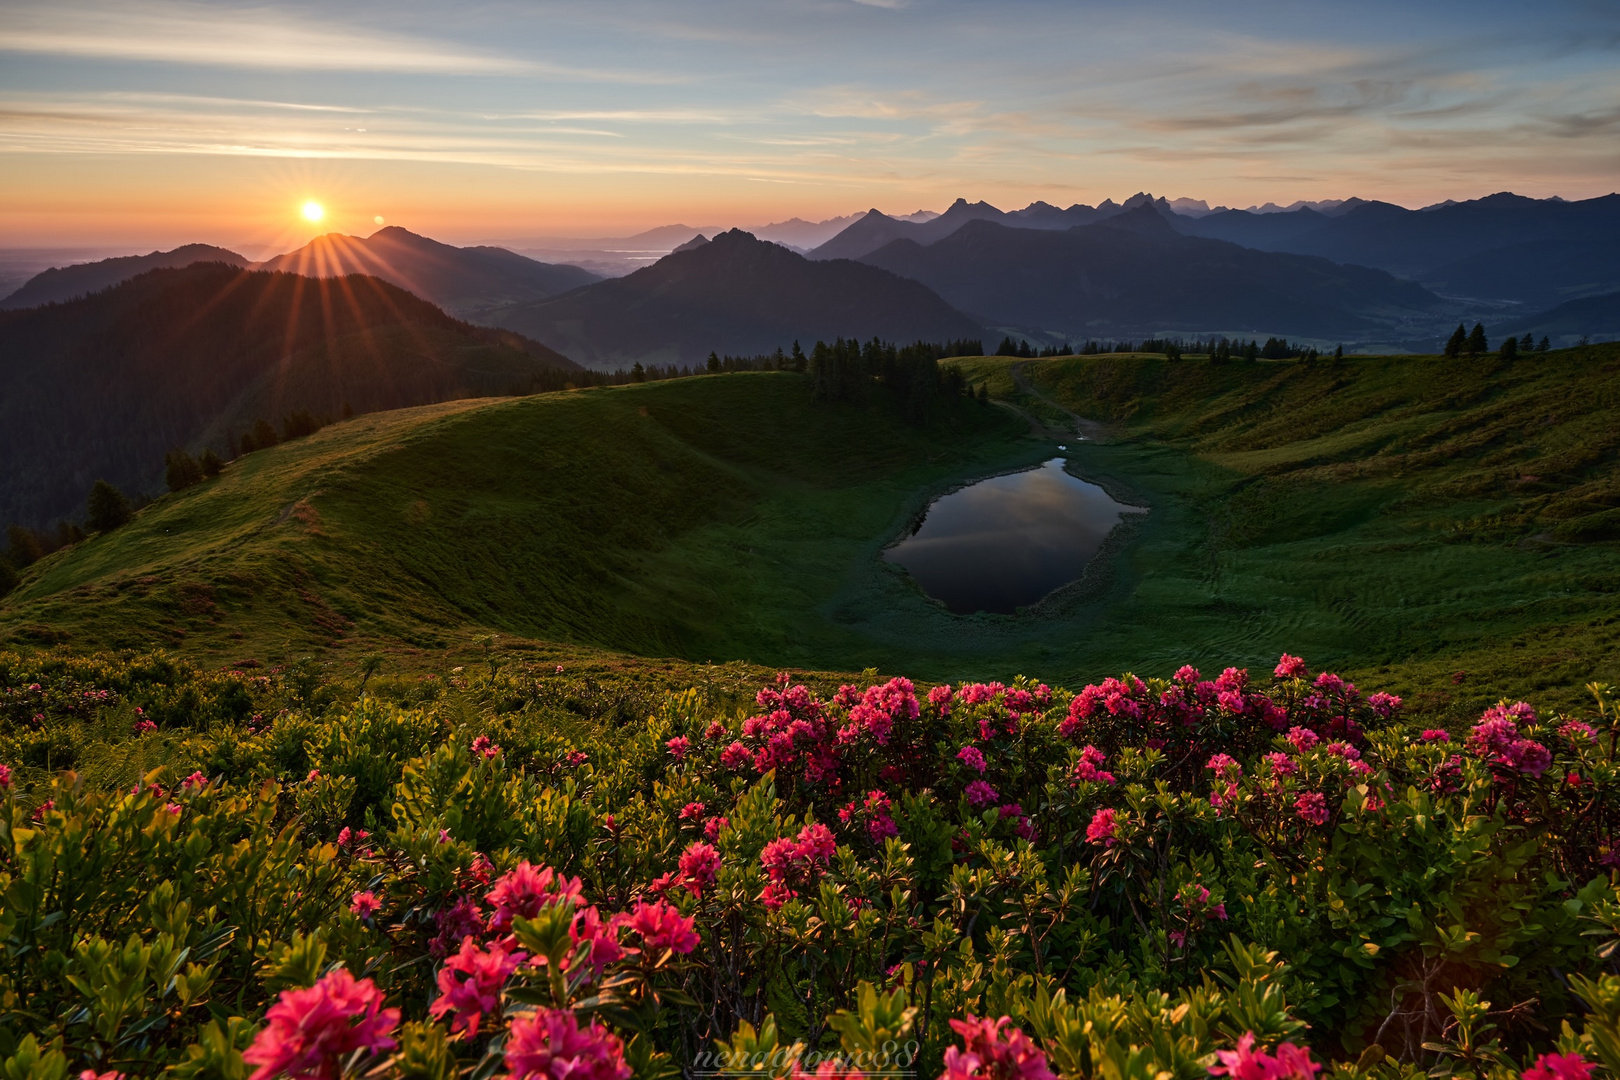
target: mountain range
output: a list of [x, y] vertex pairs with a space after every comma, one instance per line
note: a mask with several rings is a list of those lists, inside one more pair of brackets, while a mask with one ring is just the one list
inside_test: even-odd
[[232, 436], [262, 419], [274, 424], [301, 410], [327, 418], [467, 397], [520, 393], [561, 386], [578, 367], [561, 355], [511, 332], [463, 323], [401, 288], [373, 277], [319, 278], [258, 271], [214, 262], [149, 271], [109, 289], [69, 302], [0, 314], [0, 455], [0, 522], [37, 525], [79, 511], [91, 482], [103, 478], [130, 492], [161, 490], [164, 453], [172, 447], [229, 449]]
[[1380, 335], [1429, 318], [1444, 304], [1425, 288], [1378, 270], [1337, 264], [1325, 259], [1252, 250], [1233, 243], [1189, 237], [1176, 232], [1159, 206], [1145, 202], [1096, 223], [1058, 231], [1011, 227], [991, 220], [974, 220], [927, 246], [912, 239], [893, 240], [861, 260], [927, 285], [947, 301], [990, 326], [1038, 328], [1050, 336], [1071, 340], [1167, 332], [1352, 339]]
[[187, 244], [169, 251], [155, 251], [146, 255], [117, 257], [44, 270], [26, 281], [19, 289], [0, 300], [0, 310], [29, 308], [49, 303], [59, 303], [106, 289], [150, 270], [178, 268], [201, 262], [213, 262], [248, 268], [252, 262], [232, 251], [206, 244]]
[[798, 340], [807, 348], [818, 339], [879, 337], [904, 343], [980, 337], [981, 328], [922, 284], [874, 267], [846, 260], [814, 261], [740, 230], [731, 230], [672, 254], [625, 277], [604, 280], [560, 296], [490, 312], [489, 321], [536, 339], [594, 369], [627, 369], [632, 363], [700, 365], [711, 351], [739, 355], [767, 353]]

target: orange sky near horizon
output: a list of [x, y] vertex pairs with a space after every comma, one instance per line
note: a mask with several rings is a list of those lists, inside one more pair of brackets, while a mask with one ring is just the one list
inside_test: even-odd
[[[0, 0], [0, 248], [76, 246], [142, 250], [209, 241], [257, 258], [329, 231], [369, 234], [377, 217], [453, 243], [545, 236], [621, 236], [658, 225], [727, 226], [834, 217], [875, 207], [890, 213], [943, 209], [960, 196], [1012, 210], [1038, 199], [1065, 206], [1148, 192], [1234, 206], [1358, 196], [1415, 206], [1500, 192], [1578, 199], [1611, 193], [1620, 174], [1620, 12], [1577, 0], [1551, 0], [1532, 13], [1506, 0], [1440, 0], [1420, 8], [1387, 0], [1330, 4], [1245, 0], [1215, 10], [1190, 0], [1129, 4], [1099, 0], [813, 0], [584, 3], [546, 0], [520, 5], [470, 0], [454, 12], [416, 0], [303, 4], [280, 0]], [[307, 198], [327, 207], [318, 225], [298, 213]]]

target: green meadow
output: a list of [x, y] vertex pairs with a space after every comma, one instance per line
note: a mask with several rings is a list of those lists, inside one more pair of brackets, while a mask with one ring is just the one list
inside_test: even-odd
[[[1383, 689], [1412, 693], [1427, 712], [1464, 714], [1508, 694], [1560, 705], [1589, 680], [1620, 682], [1620, 473], [1620, 347], [1598, 346], [1500, 361], [1399, 357], [1246, 364], [1140, 355], [955, 361], [997, 401], [940, 403], [927, 425], [909, 424], [879, 396], [863, 406], [812, 403], [806, 378], [787, 373], [738, 374], [422, 408], [362, 417], [232, 463], [218, 479], [154, 502], [125, 527], [43, 560], [0, 605], [0, 640], [72, 648], [166, 648], [216, 665], [321, 656], [343, 665], [379, 653], [401, 668], [433, 665], [495, 633], [498, 648], [576, 650], [836, 671], [872, 668], [931, 680], [1028, 675], [1073, 686], [1125, 669], [1163, 675], [1179, 664], [1268, 666], [1284, 649]], [[880, 556], [936, 496], [967, 481], [1055, 457], [1062, 441], [1074, 472], [1151, 511], [1123, 528], [1083, 581], [1019, 616], [951, 616]]]

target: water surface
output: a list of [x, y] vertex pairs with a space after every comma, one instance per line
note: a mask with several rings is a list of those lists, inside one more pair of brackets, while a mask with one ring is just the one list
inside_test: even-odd
[[911, 535], [886, 550], [884, 558], [905, 568], [928, 595], [943, 602], [952, 613], [1012, 613], [1078, 578], [1124, 514], [1146, 512], [1117, 502], [1101, 488], [1066, 473], [1065, 459], [1055, 458], [1034, 469], [980, 481], [935, 500]]

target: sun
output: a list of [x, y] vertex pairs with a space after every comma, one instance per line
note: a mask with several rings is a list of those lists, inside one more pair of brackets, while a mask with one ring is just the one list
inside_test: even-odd
[[302, 215], [306, 220], [313, 223], [321, 221], [324, 216], [324, 208], [317, 202], [312, 200], [304, 203], [301, 209]]

